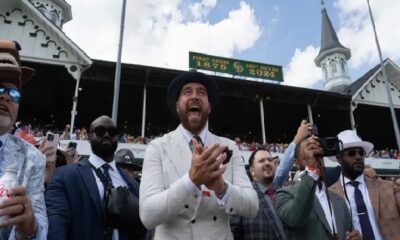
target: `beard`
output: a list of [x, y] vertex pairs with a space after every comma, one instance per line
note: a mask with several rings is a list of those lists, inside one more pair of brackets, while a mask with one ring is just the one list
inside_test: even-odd
[[2, 115], [0, 115], [0, 127], [2, 128], [9, 127], [13, 125], [13, 123], [10, 116]]
[[357, 178], [358, 176], [362, 174], [364, 169], [364, 165], [360, 166], [347, 165], [343, 164], [342, 167], [342, 171], [346, 173], [347, 173], [348, 176], [353, 179]]
[[195, 134], [196, 134], [200, 133], [202, 129], [204, 129], [208, 119], [208, 113], [201, 111], [198, 114], [201, 116], [194, 118], [193, 119], [190, 115], [192, 114], [188, 111], [180, 111], [178, 114], [180, 120], [185, 129], [186, 129]]
[[104, 144], [95, 142], [91, 142], [91, 146], [93, 153], [100, 157], [104, 160], [109, 159], [113, 159], [115, 151], [116, 151], [118, 144], [117, 142], [109, 144]]

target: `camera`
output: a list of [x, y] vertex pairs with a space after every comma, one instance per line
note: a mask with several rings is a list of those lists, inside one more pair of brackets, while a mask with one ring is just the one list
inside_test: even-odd
[[324, 156], [334, 156], [340, 153], [341, 149], [340, 144], [340, 140], [336, 137], [327, 137], [325, 138], [318, 138], [317, 141], [319, 142], [320, 146], [324, 151]]
[[[324, 151], [324, 156], [334, 156], [340, 153], [341, 149], [341, 144], [340, 140], [336, 137], [326, 137], [324, 138], [318, 138], [317, 141], [319, 142], [320, 146]], [[318, 129], [316, 125], [314, 124], [313, 124], [310, 130], [310, 134], [316, 136], [318, 136]]]

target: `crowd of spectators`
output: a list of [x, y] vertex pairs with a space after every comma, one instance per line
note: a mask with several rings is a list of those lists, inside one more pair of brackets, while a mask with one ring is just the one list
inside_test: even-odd
[[[16, 127], [16, 134], [23, 134], [25, 139], [32, 137], [39, 139], [44, 137], [43, 133], [49, 130], [60, 135], [60, 140], [88, 140], [89, 138], [87, 129], [85, 127], [79, 128], [75, 128], [72, 135], [70, 133], [70, 124], [65, 125], [64, 129], [62, 130], [57, 129], [54, 125], [46, 125], [42, 127], [32, 127], [29, 123], [25, 122], [20, 122]], [[261, 147], [267, 148], [270, 152], [279, 153], [284, 153], [289, 145], [288, 143], [271, 143], [261, 144], [254, 141], [250, 142], [242, 141], [238, 136], [234, 139], [240, 151], [253, 151], [258, 148]], [[136, 136], [132, 134], [126, 133], [121, 133], [119, 141], [121, 143], [146, 144], [158, 137], [162, 136], [162, 134], [147, 136], [149, 137]], [[388, 159], [400, 159], [400, 155], [398, 150], [386, 148], [381, 150], [375, 150], [369, 155], [370, 157]]]
[[392, 149], [385, 148], [387, 149], [379, 150], [374, 150], [372, 157], [378, 158], [389, 159], [400, 159], [400, 155], [398, 150]]

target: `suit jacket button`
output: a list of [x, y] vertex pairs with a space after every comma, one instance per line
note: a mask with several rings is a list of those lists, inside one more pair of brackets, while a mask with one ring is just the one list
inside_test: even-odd
[[216, 215], [215, 217], [214, 215], [213, 220], [216, 221], [217, 219]]
[[233, 208], [230, 208], [230, 212], [233, 212]]
[[190, 222], [193, 224], [197, 221], [194, 219]]
[[189, 208], [189, 205], [186, 204], [184, 207], [187, 208]]

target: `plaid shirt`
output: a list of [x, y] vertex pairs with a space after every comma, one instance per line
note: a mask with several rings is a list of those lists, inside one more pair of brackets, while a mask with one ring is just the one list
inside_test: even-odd
[[256, 183], [253, 183], [253, 186], [257, 193], [259, 198], [259, 212], [255, 218], [246, 218], [234, 215], [232, 215], [230, 219], [231, 229], [233, 233], [235, 240], [287, 240], [281, 222], [274, 209], [273, 204], [269, 196], [264, 193], [266, 188]]

